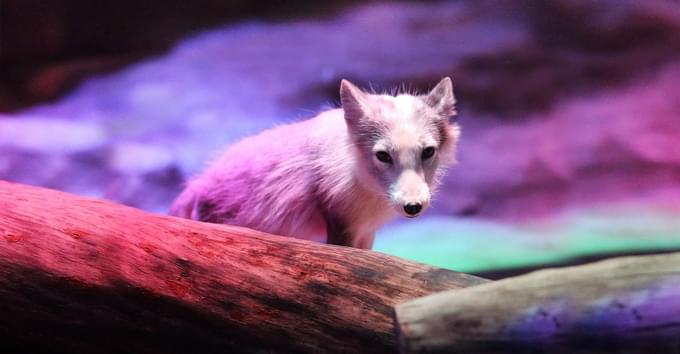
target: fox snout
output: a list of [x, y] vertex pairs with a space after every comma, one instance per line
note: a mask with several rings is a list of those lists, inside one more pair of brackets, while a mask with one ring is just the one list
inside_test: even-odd
[[430, 188], [423, 178], [414, 171], [405, 171], [400, 177], [390, 193], [393, 204], [399, 213], [410, 218], [417, 216], [429, 206], [430, 198]]
[[406, 214], [413, 217], [418, 215], [421, 212], [423, 204], [419, 203], [407, 203], [404, 207], [404, 212], [405, 210]]

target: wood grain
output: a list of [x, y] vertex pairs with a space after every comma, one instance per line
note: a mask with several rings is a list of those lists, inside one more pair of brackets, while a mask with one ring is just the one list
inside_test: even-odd
[[663, 255], [618, 258], [587, 265], [560, 269], [544, 270], [467, 289], [448, 291], [410, 301], [396, 306], [396, 319], [401, 352], [408, 353], [680, 353], [680, 253]]
[[321, 244], [266, 234], [242, 228], [210, 224], [153, 214], [104, 201], [79, 197], [56, 191], [0, 181], [0, 352], [101, 353], [278, 353], [377, 353], [394, 351], [393, 304], [443, 290], [460, 288], [484, 282], [479, 278], [407, 261], [375, 252]]

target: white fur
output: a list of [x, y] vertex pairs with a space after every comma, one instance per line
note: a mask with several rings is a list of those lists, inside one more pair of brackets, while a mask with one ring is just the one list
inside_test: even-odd
[[[276, 234], [319, 240], [327, 233], [330, 242], [367, 249], [372, 246], [375, 231], [388, 220], [403, 211], [407, 203], [421, 203], [424, 209], [429, 205], [432, 193], [444, 168], [453, 158], [457, 137], [457, 128], [450, 126], [440, 107], [426, 101], [430, 97], [373, 95], [363, 93], [347, 82], [343, 82], [343, 108], [326, 111], [311, 119], [274, 128], [243, 140], [231, 146], [201, 174], [192, 180], [171, 208], [171, 214], [207, 221], [240, 225]], [[374, 156], [378, 150], [390, 151], [395, 163], [386, 165]], [[445, 79], [432, 91], [453, 102], [451, 87], [440, 88]], [[432, 160], [421, 160], [422, 149], [428, 146], [436, 147], [437, 151]], [[382, 128], [373, 131], [367, 128], [374, 125]]]

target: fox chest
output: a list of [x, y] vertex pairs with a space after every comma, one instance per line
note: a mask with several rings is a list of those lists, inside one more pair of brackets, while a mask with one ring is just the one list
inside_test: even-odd
[[393, 218], [396, 214], [386, 201], [375, 198], [368, 198], [361, 201], [357, 201], [357, 208], [353, 210], [349, 218], [351, 221], [348, 225], [354, 235], [362, 235], [373, 234], [383, 225]]

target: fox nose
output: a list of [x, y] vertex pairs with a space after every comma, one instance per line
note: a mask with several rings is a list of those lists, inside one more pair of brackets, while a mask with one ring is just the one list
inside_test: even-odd
[[404, 210], [408, 215], [413, 216], [417, 215], [422, 209], [422, 204], [420, 203], [409, 203], [404, 206]]

